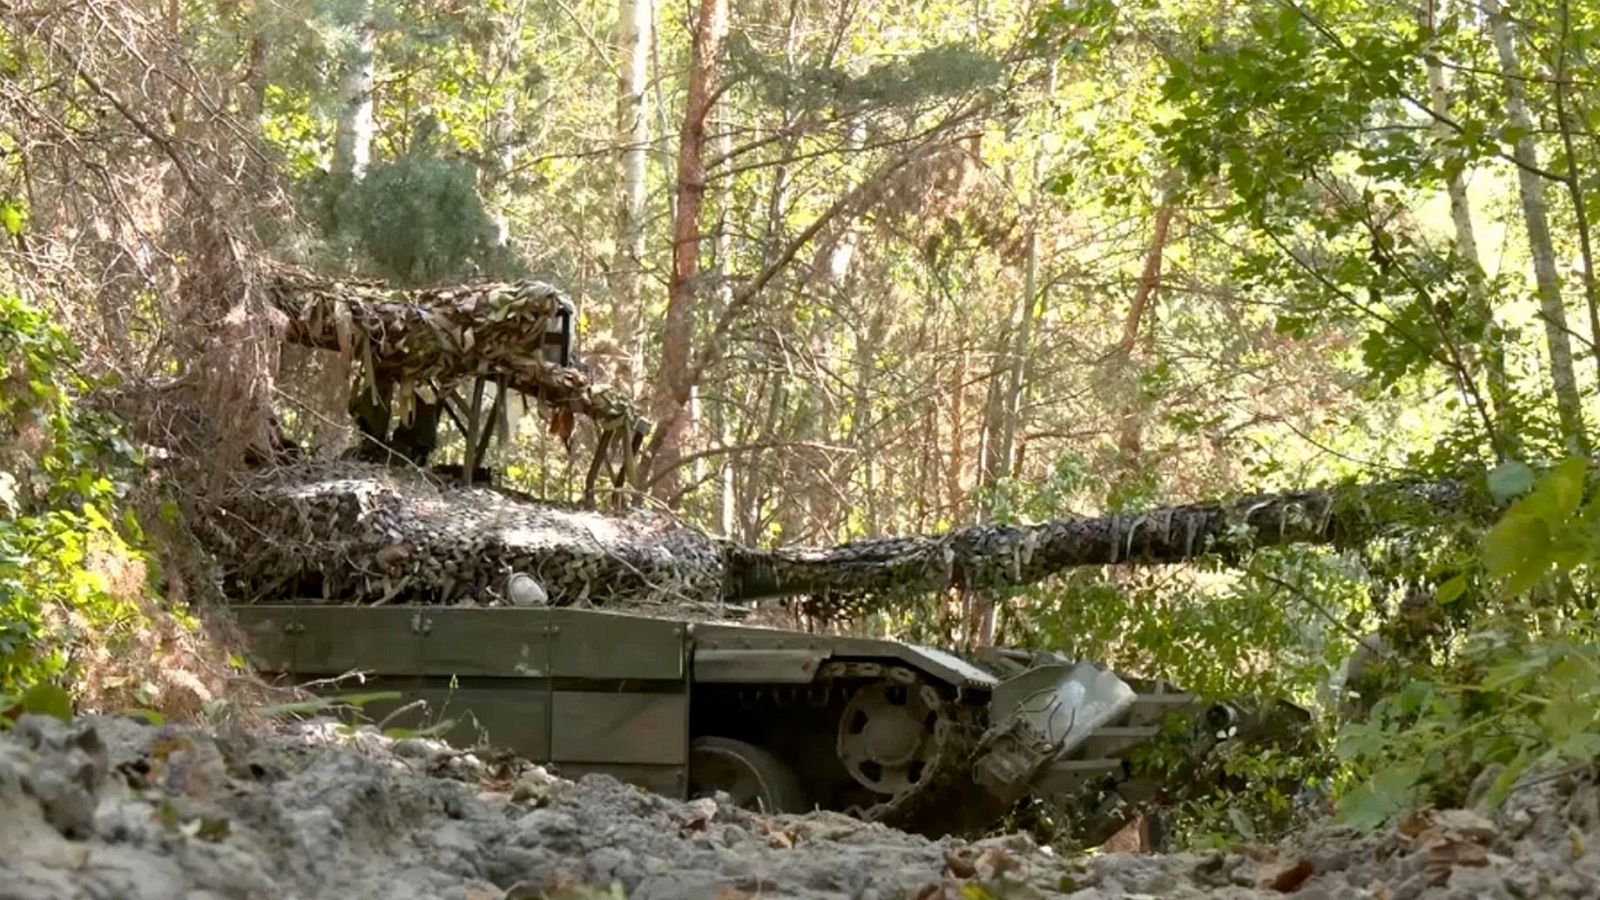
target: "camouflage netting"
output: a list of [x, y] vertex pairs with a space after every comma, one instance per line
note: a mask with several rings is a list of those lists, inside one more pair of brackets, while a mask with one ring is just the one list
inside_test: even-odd
[[939, 535], [871, 540], [822, 549], [792, 548], [765, 550], [735, 546], [660, 515], [642, 512], [614, 515], [550, 505], [510, 492], [443, 484], [415, 471], [349, 463], [299, 466], [270, 471], [231, 497], [214, 518], [211, 538], [229, 578], [229, 593], [241, 600], [323, 597], [340, 602], [502, 602], [508, 580], [516, 573], [532, 577], [552, 604], [714, 603], [784, 596], [803, 597], [802, 610], [825, 619], [850, 618], [908, 595], [961, 587], [992, 588], [1031, 583], [1073, 566], [1181, 561], [1205, 553], [1228, 552], [1231, 536], [1251, 534], [1255, 545], [1359, 540], [1370, 535], [1375, 510], [1387, 504], [1419, 504], [1434, 510], [1463, 503], [1466, 493], [1455, 483], [1409, 484], [1257, 496], [1230, 503], [1173, 507], [1138, 515], [1061, 519], [1030, 526], [981, 525]]
[[544, 358], [545, 336], [568, 303], [559, 290], [541, 282], [490, 283], [424, 290], [400, 290], [369, 282], [331, 280], [296, 271], [279, 271], [268, 279], [267, 297], [288, 319], [288, 340], [306, 346], [339, 352], [352, 362], [368, 387], [380, 375], [398, 383], [397, 402], [401, 416], [414, 392], [432, 384], [449, 385], [481, 374], [501, 378], [509, 388], [590, 418], [603, 428], [628, 427], [638, 418], [627, 399], [607, 386], [594, 384], [579, 368], [561, 366]]
[[769, 551], [731, 548], [729, 562], [731, 593], [742, 598], [806, 595], [808, 607], [826, 618], [854, 617], [907, 595], [957, 588], [997, 589], [1034, 583], [1073, 567], [1180, 562], [1208, 554], [1232, 555], [1251, 547], [1295, 543], [1352, 543], [1371, 536], [1377, 523], [1405, 509], [1433, 513], [1465, 503], [1465, 489], [1456, 482], [1402, 482], [1361, 487], [1254, 495], [1229, 502], [1182, 505], [1117, 515], [1055, 519], [1032, 525], [985, 524], [958, 528], [941, 535], [871, 539], [829, 548], [788, 548]]
[[511, 577], [517, 573], [535, 579], [552, 603], [714, 602], [723, 596], [722, 554], [711, 538], [647, 511], [615, 516], [540, 503], [503, 491], [447, 485], [416, 471], [355, 463], [289, 466], [269, 471], [235, 491], [214, 513], [205, 534], [223, 565], [226, 589], [235, 600], [328, 598], [344, 602], [503, 603]]
[[[1032, 583], [1074, 566], [1180, 561], [1239, 547], [1234, 538], [1248, 536], [1253, 544], [1358, 541], [1403, 507], [1431, 510], [1460, 505], [1467, 496], [1459, 482], [1395, 483], [1362, 488], [1273, 494], [1117, 516], [1060, 519], [1029, 526], [978, 525], [937, 535], [867, 540], [824, 549], [739, 547], [659, 515], [640, 512], [612, 515], [546, 504], [512, 492], [447, 485], [418, 471], [340, 462], [268, 470], [220, 504], [207, 531], [239, 600], [323, 598], [337, 602], [497, 603], [518, 599], [510, 585], [536, 582], [535, 601], [556, 603], [713, 605], [771, 597], [800, 597], [799, 610], [820, 619], [846, 619], [894, 604], [901, 598], [956, 588], [990, 589]], [[555, 287], [532, 281], [406, 291], [282, 270], [269, 278], [268, 298], [288, 317], [291, 342], [339, 352], [355, 365], [365, 384], [395, 383], [399, 412], [430, 385], [445, 389], [467, 378], [493, 377], [552, 406], [594, 419], [604, 437], [642, 424], [624, 397], [545, 357], [546, 339], [572, 307]]]

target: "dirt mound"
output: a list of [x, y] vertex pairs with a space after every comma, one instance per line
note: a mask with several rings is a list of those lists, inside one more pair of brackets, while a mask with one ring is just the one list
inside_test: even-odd
[[1600, 895], [1600, 794], [1589, 779], [1567, 779], [1523, 793], [1497, 821], [1461, 812], [1439, 814], [1378, 837], [1324, 830], [1282, 849], [1162, 856], [1107, 855], [1083, 861], [1063, 861], [1018, 835], [981, 842], [930, 841], [834, 814], [763, 817], [710, 800], [679, 803], [594, 775], [572, 783], [518, 760], [480, 758], [425, 740], [393, 740], [327, 723], [302, 724], [263, 734], [150, 726], [126, 719], [86, 718], [70, 724], [28, 716], [0, 738], [0, 898], [21, 900], [219, 898], [459, 898], [463, 900], [551, 897], [715, 898], [747, 897], [954, 898], [1246, 898], [1591, 897]]

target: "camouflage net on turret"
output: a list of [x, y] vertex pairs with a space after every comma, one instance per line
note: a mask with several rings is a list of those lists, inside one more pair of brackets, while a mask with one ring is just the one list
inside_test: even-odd
[[356, 463], [287, 466], [267, 472], [238, 489], [212, 516], [205, 533], [223, 569], [226, 590], [236, 601], [325, 599], [347, 603], [502, 603], [509, 578], [517, 572], [537, 580], [552, 604], [715, 603], [724, 595], [722, 553], [712, 538], [645, 511], [611, 515], [541, 503], [500, 490], [444, 484], [420, 472]]
[[282, 270], [267, 278], [267, 297], [288, 319], [287, 339], [301, 345], [340, 352], [351, 362], [367, 387], [380, 372], [399, 383], [397, 413], [403, 415], [411, 396], [431, 383], [449, 385], [477, 375], [502, 377], [507, 387], [594, 420], [601, 428], [630, 427], [638, 416], [625, 396], [604, 385], [593, 384], [581, 369], [561, 366], [543, 358], [545, 335], [567, 302], [559, 290], [542, 282], [487, 283], [423, 290], [400, 290], [369, 282], [326, 279], [299, 271]]

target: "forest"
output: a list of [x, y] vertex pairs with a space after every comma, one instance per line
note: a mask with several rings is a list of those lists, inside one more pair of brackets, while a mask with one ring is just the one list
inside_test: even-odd
[[[609, 552], [653, 591], [661, 532], [692, 569], [673, 589], [756, 604], [779, 628], [906, 641], [968, 655], [998, 647], [1054, 652], [1219, 701], [1281, 701], [1302, 712], [1293, 737], [1214, 754], [1202, 784], [1139, 806], [1170, 857], [1267, 845], [1286, 863], [1252, 883], [1265, 897], [1297, 891], [1322, 865], [1287, 849], [1324, 830], [1425, 848], [1426, 870], [1376, 870], [1353, 896], [1421, 896], [1483, 866], [1506, 883], [1443, 897], [1600, 895], [1600, 814], [1572, 812], [1600, 775], [1600, 271], [1600, 5], [1589, 0], [484, 0], [0, 0], [0, 796], [0, 817], [35, 800], [51, 841], [104, 842], [105, 786], [70, 828], [39, 761], [93, 754], [74, 721], [284, 735], [327, 708], [259, 676], [230, 611], [302, 564], [273, 532], [298, 484], [272, 472], [371, 464], [373, 446], [522, 501], [668, 528]], [[1114, 896], [1106, 868], [1005, 887], [1007, 877], [1086, 852], [1083, 815], [1045, 801], [1020, 804], [999, 824], [1035, 849], [884, 843], [873, 896], [941, 897]], [[415, 897], [757, 896], [718, 880], [662, 884], [599, 866], [597, 844], [557, 890], [508, 863], [480, 895], [417, 879]], [[200, 896], [209, 855], [91, 885], [55, 866], [42, 842], [19, 897]], [[153, 782], [131, 789], [169, 835], [222, 848], [249, 829], [188, 808]], [[406, 561], [412, 587], [365, 577], [363, 603], [455, 589], [475, 577], [432, 559]], [[528, 788], [597, 832], [632, 799], [553, 781]], [[400, 529], [415, 546], [477, 517], [467, 493]], [[864, 896], [816, 881], [844, 865], [819, 856], [766, 896]], [[835, 826], [812, 819], [778, 839], [760, 817], [739, 825], [784, 851]], [[920, 865], [932, 853], [934, 894], [886, 873]], [[1558, 857], [1567, 879], [1505, 887], [1542, 866]], [[233, 896], [274, 896], [267, 862], [259, 885], [238, 873]], [[607, 579], [624, 607], [633, 581], [589, 573], [576, 593]], [[1207, 887], [1148, 888], [1145, 896], [1207, 897]], [[565, 605], [567, 584], [547, 578], [538, 595]]]

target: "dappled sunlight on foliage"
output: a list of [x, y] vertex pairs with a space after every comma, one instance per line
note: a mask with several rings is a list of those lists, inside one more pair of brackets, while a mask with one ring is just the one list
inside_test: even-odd
[[162, 600], [149, 543], [135, 511], [134, 494], [142, 477], [141, 460], [113, 420], [78, 404], [87, 384], [72, 376], [77, 356], [62, 331], [37, 310], [12, 296], [0, 296], [0, 359], [7, 360], [4, 381], [14, 387], [0, 399], [0, 447], [23, 450], [0, 459], [0, 696], [18, 697], [33, 684], [67, 684], [74, 699], [85, 709], [153, 708], [192, 718], [215, 693], [191, 670], [199, 643], [198, 622], [182, 607]]
[[1370, 716], [1343, 729], [1337, 751], [1363, 778], [1340, 803], [1342, 820], [1366, 827], [1377, 826], [1418, 805], [1497, 805], [1527, 781], [1571, 766], [1586, 766], [1600, 754], [1600, 626], [1595, 614], [1596, 565], [1600, 563], [1600, 499], [1591, 488], [1587, 461], [1575, 458], [1555, 468], [1534, 483], [1520, 478], [1506, 486], [1518, 498], [1485, 537], [1471, 568], [1439, 590], [1440, 604], [1469, 607], [1473, 613], [1445, 653], [1420, 663], [1389, 655], [1376, 659], [1366, 689], [1373, 695]]

